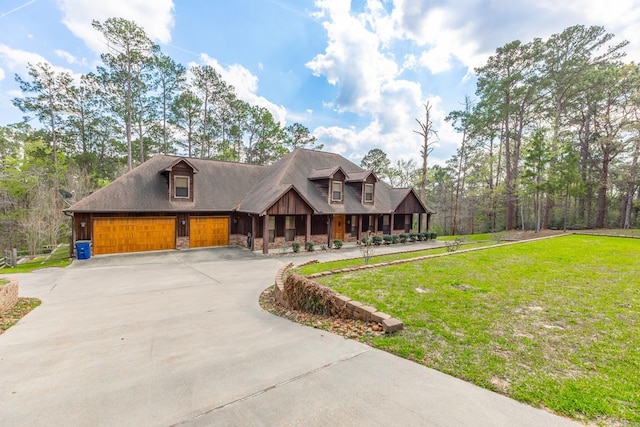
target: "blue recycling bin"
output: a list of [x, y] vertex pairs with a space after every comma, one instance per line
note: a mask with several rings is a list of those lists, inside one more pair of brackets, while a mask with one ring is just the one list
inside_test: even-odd
[[89, 241], [77, 241], [76, 244], [76, 251], [77, 259], [89, 259], [91, 255], [91, 251], [90, 248], [91, 242]]

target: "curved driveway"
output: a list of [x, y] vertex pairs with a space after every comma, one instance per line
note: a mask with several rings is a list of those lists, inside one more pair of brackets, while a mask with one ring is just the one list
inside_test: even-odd
[[370, 347], [323, 331], [295, 324], [264, 311], [257, 305], [260, 292], [272, 283], [276, 270], [288, 261], [300, 262], [305, 257], [266, 257], [233, 247], [213, 249], [99, 257], [74, 262], [70, 267], [18, 275], [21, 295], [39, 297], [44, 303], [0, 337], [0, 426], [40, 425], [76, 426], [263, 425], [311, 426], [315, 425], [528, 426], [565, 426], [571, 422]]

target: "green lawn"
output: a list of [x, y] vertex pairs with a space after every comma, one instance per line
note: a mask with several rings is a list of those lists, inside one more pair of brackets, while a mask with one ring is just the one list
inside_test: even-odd
[[584, 422], [608, 425], [637, 425], [640, 418], [640, 240], [576, 235], [519, 244], [381, 268], [326, 277], [320, 281], [342, 293], [405, 321], [405, 330], [397, 334], [373, 339], [370, 344], [527, 403], [570, 416]]
[[[304, 265], [295, 270], [301, 274], [306, 275], [322, 272], [339, 270], [345, 268], [355, 267], [364, 265], [364, 258], [353, 258], [349, 259]], [[411, 250], [411, 244], [407, 244], [407, 252], [402, 252], [393, 254], [381, 255], [371, 257], [369, 264], [373, 264], [401, 260], [410, 259], [424, 256], [440, 254], [448, 251], [445, 247], [439, 247], [421, 250]], [[481, 242], [477, 243], [472, 243], [461, 246], [460, 250], [487, 246], [491, 244], [495, 244], [495, 242]], [[375, 246], [373, 252], [375, 255]]]
[[72, 261], [69, 255], [69, 246], [65, 244], [66, 245], [61, 245], [53, 251], [53, 253], [48, 256], [40, 256], [22, 263], [15, 267], [7, 267], [0, 269], [0, 274], [25, 273], [44, 268], [57, 267], [67, 267]]

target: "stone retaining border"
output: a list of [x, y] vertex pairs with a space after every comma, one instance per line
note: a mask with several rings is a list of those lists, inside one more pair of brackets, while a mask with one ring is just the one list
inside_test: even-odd
[[[298, 276], [310, 281], [313, 286], [324, 292], [331, 294], [330, 306], [334, 307], [332, 314], [341, 317], [364, 321], [370, 321], [380, 323], [386, 333], [392, 333], [403, 329], [404, 326], [401, 320], [393, 318], [389, 315], [385, 313], [377, 311], [376, 307], [366, 306], [359, 302], [342, 295], [321, 284], [303, 276], [293, 274], [287, 276], [288, 270], [292, 268], [294, 264], [290, 263], [277, 270], [275, 281], [275, 295], [278, 303], [288, 308], [292, 308], [286, 299], [285, 290], [285, 280], [296, 280]], [[305, 263], [305, 264], [318, 262], [316, 259]]]
[[17, 304], [19, 296], [19, 284], [17, 280], [11, 279], [7, 279], [10, 281], [4, 285], [0, 285], [0, 312], [13, 308]]

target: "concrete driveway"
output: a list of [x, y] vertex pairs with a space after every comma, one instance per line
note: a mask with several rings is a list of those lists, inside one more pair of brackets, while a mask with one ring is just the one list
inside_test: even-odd
[[527, 406], [424, 367], [330, 333], [292, 323], [262, 310], [257, 303], [260, 292], [272, 284], [275, 271], [288, 261], [300, 262], [304, 257], [266, 257], [238, 248], [218, 248], [214, 249], [97, 257], [77, 262], [65, 269], [53, 269], [15, 276], [20, 282], [21, 295], [42, 298], [43, 304], [0, 337], [0, 426], [40, 425], [77, 426], [262, 425], [318, 426], [322, 425], [523, 426], [554, 426], [575, 425], [570, 421]]

